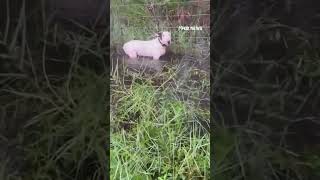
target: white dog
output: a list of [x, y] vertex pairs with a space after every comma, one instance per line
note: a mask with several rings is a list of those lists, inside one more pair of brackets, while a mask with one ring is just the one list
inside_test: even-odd
[[166, 47], [171, 43], [171, 33], [166, 31], [165, 32], [157, 33], [155, 39], [147, 41], [137, 40], [133, 40], [128, 42], [123, 45], [123, 49], [128, 56], [132, 59], [136, 59], [139, 56], [151, 57], [155, 60], [159, 60], [160, 56], [164, 55], [166, 51]]

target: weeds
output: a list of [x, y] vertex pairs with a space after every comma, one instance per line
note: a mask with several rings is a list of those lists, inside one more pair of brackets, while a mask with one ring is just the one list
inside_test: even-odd
[[[319, 40], [315, 34], [303, 31], [297, 27], [288, 26], [283, 18], [264, 11], [255, 15], [249, 5], [254, 1], [246, 1], [247, 4], [240, 7], [239, 11], [243, 11], [237, 16], [231, 17], [233, 4], [227, 4], [229, 1], [219, 1], [216, 11], [214, 51], [217, 58], [214, 62], [213, 88], [214, 122], [217, 129], [213, 134], [214, 142], [214, 152], [213, 157], [215, 161], [214, 176], [218, 179], [318, 179], [318, 175], [314, 169], [317, 165], [317, 157], [319, 153], [312, 150], [317, 149], [319, 143], [316, 133], [319, 126], [319, 114], [316, 107], [319, 103], [319, 94], [313, 90], [318, 87], [318, 80], [314, 79], [312, 75], [317, 76], [318, 62], [317, 44], [311, 43]], [[276, 5], [271, 9], [276, 11], [282, 8]], [[314, 158], [310, 158], [310, 150], [312, 153]]]
[[42, 1], [34, 4], [20, 4], [16, 13], [12, 7], [17, 4], [6, 1], [0, 5], [8, 6], [3, 20], [5, 26], [1, 28], [0, 43], [1, 64], [7, 67], [1, 70], [0, 82], [1, 87], [0, 102], [1, 107], [0, 132], [1, 156], [0, 179], [100, 179], [106, 179], [108, 166], [107, 144], [109, 123], [107, 119], [107, 107], [108, 75], [104, 74], [106, 46], [102, 45], [103, 39], [96, 40], [102, 36], [92, 31], [88, 32], [82, 28], [82, 32], [70, 32], [61, 27], [59, 23], [50, 26], [44, 14], [44, 5]]
[[[208, 99], [209, 81], [208, 72], [196, 68], [194, 64], [197, 60], [180, 57], [171, 59], [175, 64], [165, 64], [161, 71], [155, 72], [146, 71], [143, 67], [133, 70], [126, 65], [122, 63], [124, 56], [113, 56], [112, 60], [111, 83], [111, 131], [111, 179], [209, 179], [209, 136], [208, 132], [209, 114]], [[164, 2], [155, 3], [136, 0], [125, 3], [121, 1], [112, 1], [111, 24], [111, 45], [116, 49], [121, 49], [121, 44], [131, 39], [145, 39], [154, 33], [165, 30], [172, 33], [174, 45], [169, 47], [173, 52], [182, 54], [186, 52], [190, 54], [196, 52], [194, 39], [187, 37], [199, 35], [195, 33], [178, 32], [177, 24], [168, 20], [180, 7], [190, 5], [185, 2], [178, 3]], [[153, 66], [162, 66], [160, 63]], [[136, 61], [137, 67], [140, 61]], [[203, 32], [204, 36], [209, 34]]]
[[[167, 85], [165, 81], [156, 88], [152, 83], [158, 76], [154, 76], [149, 79], [138, 76], [133, 80], [131, 84], [125, 87], [112, 88], [112, 100], [113, 108], [111, 119], [112, 124], [111, 146], [111, 176], [115, 179], [141, 179], [184, 178], [188, 179], [193, 178], [205, 179], [209, 177], [209, 139], [208, 134], [201, 135], [200, 131], [203, 130], [194, 117], [208, 119], [208, 108], [204, 109], [200, 108], [195, 102], [190, 99], [185, 101], [180, 99], [175, 95], [180, 89], [173, 88], [169, 84], [174, 82], [175, 76], [171, 73], [159, 75], [165, 77], [171, 81]], [[120, 78], [116, 76], [113, 78]]]

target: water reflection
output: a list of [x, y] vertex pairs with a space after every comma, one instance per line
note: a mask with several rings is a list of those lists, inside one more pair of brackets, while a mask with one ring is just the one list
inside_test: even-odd
[[141, 72], [153, 73], [162, 72], [164, 66], [166, 62], [161, 60], [155, 60], [147, 58], [129, 59], [129, 58], [124, 56], [120, 57], [119, 56], [116, 58], [114, 58], [112, 64], [113, 64], [113, 68], [117, 68], [124, 67], [130, 71]]
[[146, 58], [133, 59], [129, 59], [125, 58], [124, 63], [129, 69], [141, 71], [154, 72], [162, 72], [163, 68], [165, 62], [160, 60], [154, 60]]
[[131, 71], [143, 73], [161, 73], [164, 69], [165, 66], [176, 67], [179, 73], [177, 74], [181, 74], [187, 75], [189, 70], [195, 69], [199, 69], [208, 72], [210, 67], [210, 62], [208, 57], [203, 58], [198, 56], [190, 55], [185, 54], [185, 55], [170, 54], [163, 58], [159, 60], [154, 60], [150, 58], [142, 57], [137, 58], [139, 59], [130, 59], [126, 56], [114, 53], [111, 59], [112, 61], [112, 66], [114, 70], [119, 68], [123, 69], [127, 69]]

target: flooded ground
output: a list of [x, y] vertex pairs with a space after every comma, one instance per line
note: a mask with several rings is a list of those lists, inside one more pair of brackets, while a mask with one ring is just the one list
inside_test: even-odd
[[115, 67], [125, 66], [129, 69], [133, 71], [157, 72], [160, 73], [166, 70], [164, 67], [176, 66], [178, 65], [181, 70], [181, 75], [192, 69], [195, 70], [206, 71], [204, 72], [209, 73], [210, 69], [209, 45], [207, 45], [207, 48], [201, 47], [200, 45], [194, 49], [196, 53], [189, 54], [187, 53], [175, 53], [169, 50], [165, 55], [161, 56], [159, 60], [153, 60], [152, 58], [144, 57], [140, 57], [137, 59], [129, 59], [127, 55], [118, 48], [113, 48], [113, 51], [111, 53], [111, 59], [112, 69], [117, 68]]

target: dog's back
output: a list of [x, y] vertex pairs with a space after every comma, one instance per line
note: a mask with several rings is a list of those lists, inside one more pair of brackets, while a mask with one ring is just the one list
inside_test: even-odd
[[160, 53], [162, 53], [161, 49], [158, 48], [154, 42], [155, 40], [144, 41], [140, 40], [133, 40], [128, 42], [123, 45], [123, 49], [127, 55], [128, 54], [131, 57], [141, 56], [152, 57], [159, 52]]

